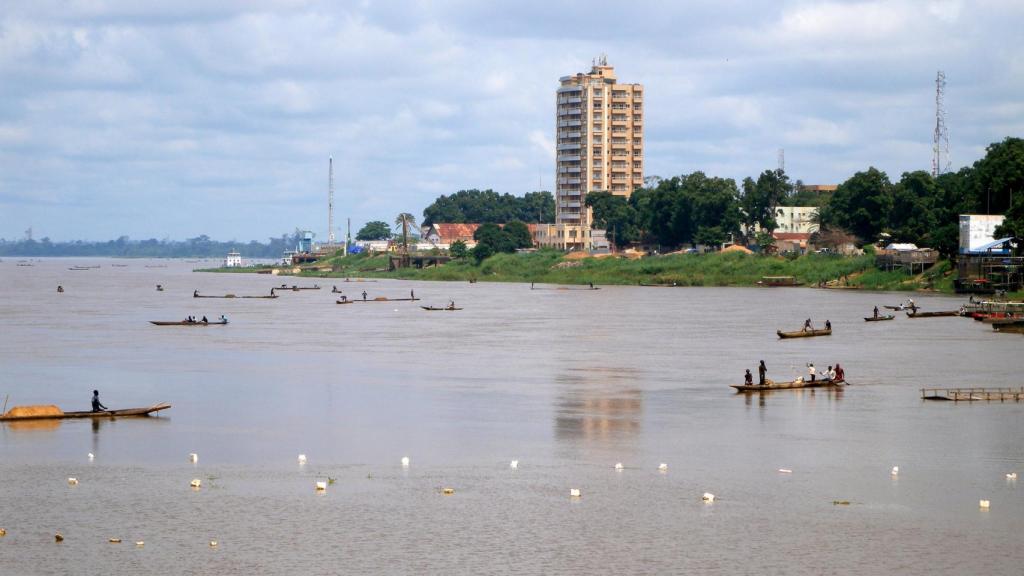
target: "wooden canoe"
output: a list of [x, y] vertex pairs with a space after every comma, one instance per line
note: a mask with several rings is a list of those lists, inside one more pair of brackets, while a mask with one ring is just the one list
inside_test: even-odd
[[784, 332], [780, 330], [777, 330], [778, 337], [782, 339], [811, 337], [820, 336], [828, 336], [832, 334], [832, 329], [817, 329], [819, 330], [802, 331]]
[[884, 308], [891, 310], [900, 311], [908, 309], [906, 308], [908, 307], [902, 305], [898, 306], [893, 306], [885, 305]]
[[282, 290], [286, 291], [291, 290], [291, 291], [310, 290], [318, 290], [322, 289], [319, 286], [315, 285], [311, 287], [302, 287], [294, 285], [289, 287], [289, 286], [283, 284], [280, 286], [275, 288], [275, 290]]
[[62, 412], [58, 409], [53, 413], [34, 414], [32, 410], [28, 410], [28, 414], [18, 414], [24, 410], [14, 407], [6, 413], [0, 415], [0, 421], [48, 420], [59, 419], [101, 418], [134, 417], [146, 416], [172, 407], [169, 403], [160, 403], [149, 407], [124, 409], [96, 412], [87, 411], [73, 412]]
[[864, 320], [869, 322], [882, 321], [893, 320], [896, 316], [889, 314], [891, 315], [887, 315], [875, 317], [865, 317]]
[[439, 307], [421, 306], [422, 309], [429, 311], [453, 311], [462, 310], [462, 307]]
[[926, 312], [918, 312], [908, 311], [906, 313], [909, 318], [943, 317], [956, 316], [960, 315], [958, 311], [948, 311]]
[[798, 281], [795, 277], [789, 276], [765, 276], [755, 284], [762, 287], [794, 287], [803, 286], [803, 283]]
[[205, 322], [199, 321], [195, 322], [181, 321], [150, 321], [150, 323], [159, 326], [198, 326], [221, 325], [226, 325], [228, 322], [224, 320], [222, 321], [211, 321]]
[[832, 380], [822, 379], [813, 381], [802, 380], [798, 380], [783, 382], [775, 382], [768, 379], [765, 385], [754, 384], [748, 385], [730, 385], [739, 392], [762, 392], [766, 391], [811, 388], [831, 388], [840, 386], [844, 384], [845, 380]]
[[[361, 302], [369, 303], [378, 302], [397, 302], [420, 301], [420, 298], [396, 298], [380, 297], [376, 297], [376, 298], [364, 300], [362, 299], [349, 299], [346, 303]], [[346, 302], [337, 301], [340, 303], [344, 303]]]
[[234, 294], [216, 295], [200, 295], [194, 293], [193, 298], [210, 298], [233, 299], [237, 298], [240, 299], [275, 299], [280, 297], [276, 294], [272, 295], [248, 295], [238, 296]]

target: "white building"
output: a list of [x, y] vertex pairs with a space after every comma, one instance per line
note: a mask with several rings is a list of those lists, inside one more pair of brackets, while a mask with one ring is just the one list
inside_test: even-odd
[[239, 252], [235, 251], [230, 251], [224, 261], [224, 266], [229, 268], [234, 267], [242, 267], [243, 265], [242, 258]]
[[995, 240], [995, 229], [1004, 222], [1005, 216], [1001, 215], [985, 215], [961, 214], [959, 218], [960, 232], [959, 253], [963, 254], [973, 251], [982, 246], [989, 244]]

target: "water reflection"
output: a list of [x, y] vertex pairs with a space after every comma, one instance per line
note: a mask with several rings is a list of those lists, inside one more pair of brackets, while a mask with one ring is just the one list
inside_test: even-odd
[[831, 388], [816, 388], [780, 390], [768, 390], [752, 392], [737, 392], [744, 396], [745, 406], [753, 407], [755, 397], [759, 408], [766, 408], [768, 398], [773, 395], [777, 395], [776, 398], [795, 397], [798, 402], [815, 405], [820, 397], [828, 404], [837, 404], [843, 399], [845, 387], [835, 387]]
[[634, 438], [640, 433], [643, 408], [643, 391], [635, 387], [637, 371], [626, 368], [596, 368], [583, 370], [571, 370], [556, 378], [556, 382], [564, 389], [558, 396], [555, 413], [555, 431], [557, 439], [598, 443], [606, 443]]

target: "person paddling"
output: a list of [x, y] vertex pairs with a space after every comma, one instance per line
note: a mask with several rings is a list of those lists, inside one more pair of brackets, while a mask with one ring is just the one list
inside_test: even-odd
[[91, 402], [92, 406], [92, 412], [110, 411], [109, 409], [100, 402], [98, 390], [94, 390]]
[[808, 363], [808, 373], [810, 381], [810, 382], [814, 382], [816, 377], [816, 370], [813, 364], [814, 363]]
[[751, 386], [753, 385], [753, 381], [752, 374], [749, 369], [746, 369], [744, 377], [744, 384], [747, 386]]
[[835, 380], [838, 382], [845, 382], [845, 372], [838, 363], [835, 366]]
[[766, 366], [764, 360], [761, 360], [758, 367], [759, 379], [759, 384], [763, 386], [766, 384], [766, 370], [767, 372]]
[[813, 331], [812, 320], [809, 318], [805, 320], [805, 322], [802, 331]]
[[367, 292], [364, 290], [362, 293], [362, 297], [363, 301], [366, 301], [367, 299]]
[[878, 318], [879, 316], [879, 310], [877, 306], [875, 306], [873, 312], [873, 316], [874, 318]]

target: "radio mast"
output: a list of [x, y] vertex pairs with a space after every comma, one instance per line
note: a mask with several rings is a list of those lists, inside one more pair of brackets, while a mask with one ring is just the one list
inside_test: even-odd
[[333, 168], [333, 156], [329, 156], [329, 196], [328, 200], [329, 206], [328, 241], [328, 245], [332, 247], [335, 243], [335, 240], [333, 222], [333, 209], [334, 191]]
[[944, 72], [940, 70], [937, 74], [936, 81], [936, 94], [935, 125], [933, 139], [932, 177], [937, 177], [950, 169], [948, 133], [945, 120], [944, 97], [946, 82], [946, 77]]

